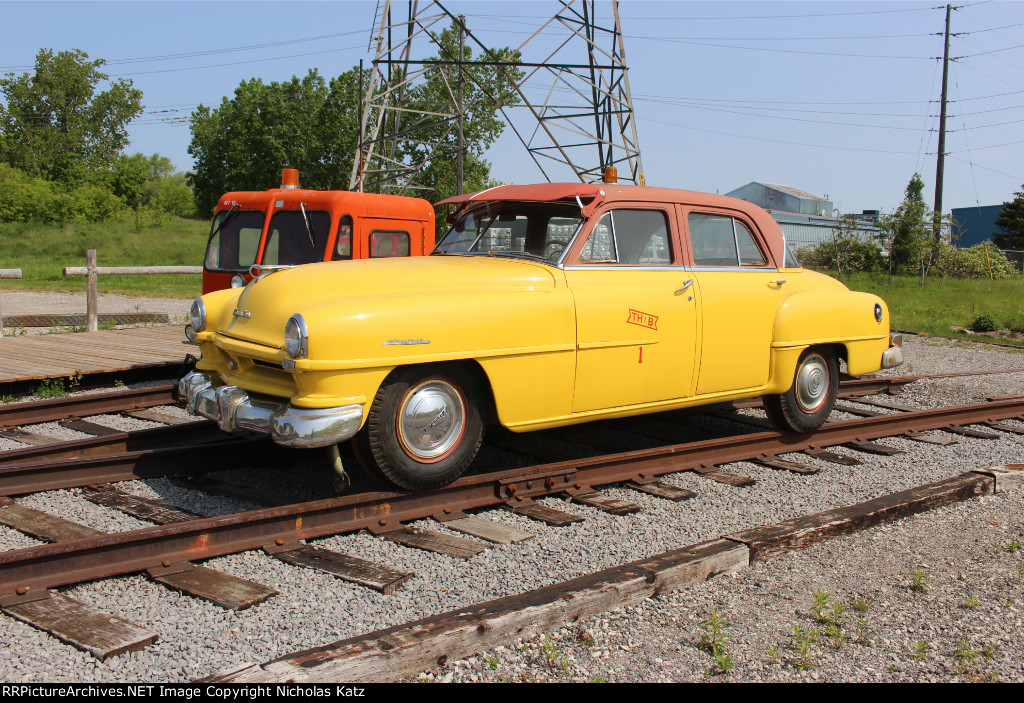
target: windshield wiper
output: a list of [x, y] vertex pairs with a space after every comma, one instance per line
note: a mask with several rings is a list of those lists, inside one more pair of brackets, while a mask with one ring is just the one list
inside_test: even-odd
[[304, 205], [304, 203], [300, 202], [300, 207], [304, 220], [307, 233], [311, 246], [315, 252], [316, 246], [314, 239], [314, 236], [310, 221], [306, 212]]
[[219, 233], [228, 220], [234, 216], [235, 211], [240, 208], [240, 204], [236, 202], [232, 202], [232, 204], [228, 211], [224, 215], [212, 228], [208, 240], [207, 247], [208, 247], [214, 236]]

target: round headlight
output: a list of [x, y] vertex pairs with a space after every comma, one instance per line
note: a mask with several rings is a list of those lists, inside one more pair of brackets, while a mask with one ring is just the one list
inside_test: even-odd
[[240, 274], [236, 274], [231, 277], [230, 283], [230, 287], [233, 288], [243, 287], [246, 285], [246, 281], [244, 277]]
[[205, 331], [207, 314], [205, 306], [201, 299], [195, 299], [190, 309], [190, 321], [195, 332], [197, 333]]
[[877, 322], [881, 323], [883, 316], [883, 309], [880, 303], [876, 303], [874, 306], [874, 315]]
[[288, 354], [293, 358], [306, 358], [308, 354], [308, 333], [305, 322], [301, 315], [296, 314], [291, 317], [286, 324], [285, 335], [285, 348]]

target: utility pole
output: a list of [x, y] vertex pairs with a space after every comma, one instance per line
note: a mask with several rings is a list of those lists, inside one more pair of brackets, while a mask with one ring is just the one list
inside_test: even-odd
[[[933, 220], [933, 241], [938, 245], [941, 235], [942, 199], [944, 168], [945, 144], [947, 106], [947, 91], [951, 5], [946, 5], [941, 97], [940, 102], [940, 116], [936, 172]], [[931, 256], [933, 262], [938, 252], [933, 248]]]
[[457, 110], [458, 130], [457, 173], [457, 195], [464, 194], [464, 154], [465, 150], [464, 135], [464, 88], [463, 71], [465, 35], [465, 15], [458, 15], [459, 33], [458, 82]]

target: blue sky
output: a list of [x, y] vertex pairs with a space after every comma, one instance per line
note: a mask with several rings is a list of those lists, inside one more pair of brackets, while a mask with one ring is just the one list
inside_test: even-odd
[[[896, 208], [914, 171], [922, 172], [930, 204], [934, 182], [944, 5], [925, 2], [696, 2], [624, 0], [619, 9], [647, 184], [724, 193], [755, 180], [784, 184], [830, 197], [843, 212]], [[243, 80], [283, 81], [314, 68], [331, 77], [373, 57], [369, 34], [378, 2], [281, 2], [0, 2], [0, 73], [29, 71], [39, 48], [84, 50], [93, 58], [107, 59], [106, 73], [130, 79], [143, 91], [146, 113], [131, 126], [131, 150], [166, 155], [182, 170], [190, 169], [188, 116], [197, 104], [216, 105]], [[1011, 199], [1024, 183], [1024, 2], [968, 2], [953, 11], [951, 56], [958, 58], [951, 69], [944, 208], [996, 204]], [[467, 25], [489, 46], [517, 46], [557, 11], [555, 0], [504, 2], [445, 2], [447, 9], [467, 15]], [[504, 182], [529, 183], [543, 179], [517, 140], [507, 133], [488, 154], [494, 177]], [[598, 3], [598, 18], [610, 17], [610, 3]]]

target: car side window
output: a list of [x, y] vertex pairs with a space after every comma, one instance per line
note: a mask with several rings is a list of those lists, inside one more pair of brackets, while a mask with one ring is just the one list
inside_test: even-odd
[[688, 217], [690, 239], [695, 264], [699, 266], [766, 266], [767, 260], [749, 227], [741, 221], [728, 216], [699, 213], [690, 213]]
[[690, 239], [693, 252], [694, 264], [702, 266], [736, 266], [738, 260], [732, 217], [699, 213], [689, 213], [688, 220]]
[[768, 262], [758, 246], [752, 233], [744, 223], [738, 220], [734, 219], [734, 227], [739, 253], [739, 261], [741, 266], [763, 266]]
[[579, 263], [584, 264], [614, 264], [638, 266], [671, 265], [672, 255], [667, 218], [664, 212], [653, 210], [623, 210], [607, 212], [593, 228], [579, 255]]

